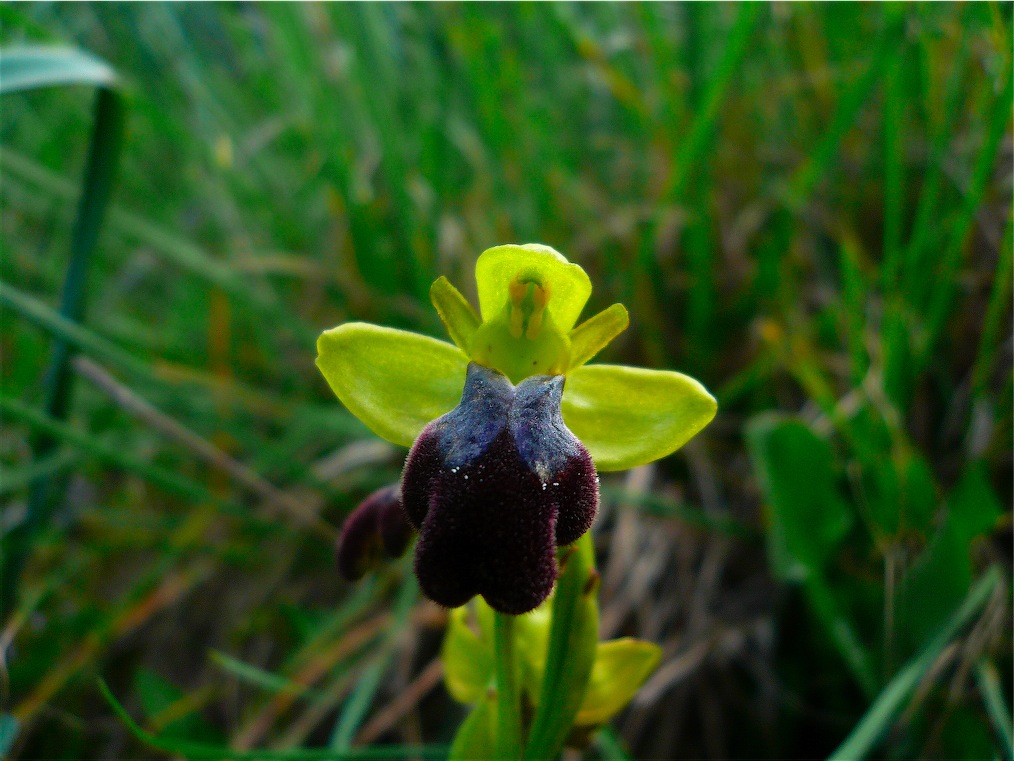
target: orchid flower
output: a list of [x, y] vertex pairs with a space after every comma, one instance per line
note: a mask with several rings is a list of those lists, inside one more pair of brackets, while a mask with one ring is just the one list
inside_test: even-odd
[[441, 276], [431, 287], [431, 299], [454, 344], [405, 331], [353, 321], [324, 332], [318, 340], [318, 367], [342, 403], [379, 437], [410, 448], [398, 493], [390, 492], [353, 523], [360, 534], [365, 526], [382, 526], [381, 506], [398, 500], [410, 525], [419, 532], [414, 568], [424, 594], [446, 607], [459, 607], [478, 593], [500, 613], [517, 614], [533, 610], [550, 595], [557, 577], [556, 548], [576, 541], [591, 526], [598, 504], [598, 471], [623, 470], [659, 459], [678, 449], [713, 418], [717, 403], [699, 382], [678, 372], [586, 363], [628, 326], [627, 310], [618, 303], [577, 325], [592, 288], [585, 270], [545, 245], [503, 245], [486, 250], [476, 261], [479, 314], [447, 279]]

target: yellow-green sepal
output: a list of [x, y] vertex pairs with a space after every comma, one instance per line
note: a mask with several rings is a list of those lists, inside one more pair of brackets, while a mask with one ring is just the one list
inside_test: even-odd
[[431, 285], [430, 294], [431, 301], [453, 341], [463, 352], [468, 353], [471, 340], [480, 324], [480, 319], [469, 302], [450, 282], [446, 277], [441, 276]]
[[496, 320], [510, 301], [510, 284], [517, 278], [527, 282], [536, 282], [549, 292], [548, 309], [560, 331], [567, 333], [573, 328], [592, 290], [590, 279], [581, 267], [572, 263], [552, 248], [539, 244], [497, 246], [484, 251], [477, 260], [475, 273], [478, 289], [480, 312], [484, 321]]
[[623, 470], [654, 461], [675, 451], [702, 429], [715, 415], [718, 403], [698, 381], [680, 373], [614, 365], [585, 365], [568, 373], [562, 404], [562, 412], [565, 423], [587, 448], [599, 471]]
[[[479, 700], [493, 683], [493, 611], [481, 596], [476, 596], [468, 604], [450, 611], [441, 654], [444, 665], [444, 681], [449, 693], [457, 702], [470, 703]], [[546, 661], [553, 595], [533, 611], [516, 617], [515, 624], [516, 649], [518, 654], [520, 683], [531, 704], [537, 703]]]
[[629, 314], [622, 304], [616, 303], [582, 323], [570, 332], [569, 337], [571, 344], [569, 370], [579, 367], [591, 359], [617, 336], [629, 326]]
[[318, 339], [316, 364], [341, 402], [377, 435], [396, 444], [410, 447], [424, 426], [455, 407], [461, 399], [468, 360], [464, 353], [451, 344], [427, 336], [354, 321], [326, 331]]
[[602, 725], [627, 705], [657, 666], [661, 657], [661, 648], [654, 643], [630, 638], [623, 638], [598, 644], [595, 661], [582, 704], [575, 720], [575, 725], [583, 727]]

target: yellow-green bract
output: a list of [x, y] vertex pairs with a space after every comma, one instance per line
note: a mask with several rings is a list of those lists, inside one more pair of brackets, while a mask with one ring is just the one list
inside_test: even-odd
[[[602, 725], [626, 706], [658, 664], [661, 656], [661, 648], [650, 642], [625, 637], [620, 639], [595, 643], [594, 665], [573, 724], [581, 728]], [[492, 624], [493, 612], [479, 597], [471, 605], [452, 609], [442, 652], [445, 682], [452, 697], [461, 703], [477, 703], [486, 695], [493, 679]], [[518, 650], [521, 657], [521, 683], [532, 706], [538, 706], [542, 682], [544, 678], [552, 602], [552, 598], [536, 610], [517, 619]], [[468, 624], [469, 615], [474, 612], [476, 619], [474, 626]]]
[[376, 434], [396, 444], [410, 446], [426, 424], [454, 408], [460, 401], [469, 360], [499, 370], [515, 383], [533, 375], [566, 375], [562, 407], [564, 422], [589, 451], [599, 471], [620, 470], [651, 462], [676, 450], [712, 420], [718, 405], [700, 382], [678, 372], [613, 365], [584, 365], [628, 325], [625, 307], [616, 304], [578, 325], [577, 320], [591, 292], [591, 283], [583, 270], [546, 245], [500, 245], [483, 252], [476, 264], [480, 314], [445, 277], [435, 281], [430, 297], [455, 344], [405, 331], [358, 322], [346, 323], [323, 333], [318, 340], [317, 365], [341, 402]]

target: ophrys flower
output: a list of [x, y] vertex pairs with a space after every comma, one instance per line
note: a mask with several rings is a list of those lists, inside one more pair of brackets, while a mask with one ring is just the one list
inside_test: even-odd
[[416, 551], [416, 571], [425, 594], [451, 608], [479, 593], [500, 612], [518, 613], [535, 608], [551, 591], [556, 575], [555, 547], [574, 541], [590, 526], [597, 503], [597, 470], [620, 470], [649, 462], [677, 450], [715, 416], [716, 402], [697, 381], [679, 373], [622, 366], [585, 364], [628, 325], [627, 311], [618, 303], [575, 327], [592, 288], [585, 271], [545, 245], [501, 246], [484, 251], [475, 265], [481, 318], [445, 277], [434, 282], [430, 296], [455, 345], [405, 331], [350, 322], [323, 333], [318, 341], [318, 366], [341, 401], [373, 431], [388, 441], [412, 447], [401, 481], [401, 499], [409, 521], [421, 532]]

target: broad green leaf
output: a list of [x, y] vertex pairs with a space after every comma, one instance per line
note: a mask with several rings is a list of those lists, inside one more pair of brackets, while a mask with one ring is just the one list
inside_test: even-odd
[[910, 529], [922, 534], [926, 533], [933, 518], [934, 512], [939, 500], [932, 470], [928, 461], [916, 451], [911, 451], [903, 462], [899, 464], [902, 486], [900, 497], [901, 509], [901, 522]]
[[469, 302], [450, 282], [446, 277], [441, 276], [432, 285], [430, 291], [431, 302], [438, 313], [450, 336], [456, 345], [463, 351], [467, 353], [472, 338], [480, 324], [480, 320]]
[[923, 535], [930, 532], [932, 520], [940, 502], [930, 465], [916, 450], [902, 450], [885, 457], [884, 453], [891, 450], [890, 434], [879, 420], [877, 429], [863, 431], [862, 450], [859, 455], [862, 466], [860, 486], [867, 518], [877, 541], [887, 544], [898, 540], [899, 534], [912, 533]]
[[[491, 685], [493, 677], [493, 625], [494, 611], [478, 596], [467, 605], [451, 610], [442, 648], [445, 682], [449, 692], [458, 702], [471, 703], [479, 699]], [[534, 706], [537, 701], [544, 671], [551, 619], [552, 595], [535, 610], [517, 617], [515, 623], [515, 635], [519, 664], [520, 684]], [[476, 627], [469, 626], [469, 617], [474, 614]]]
[[623, 742], [613, 728], [605, 726], [598, 731], [595, 736], [596, 749], [602, 761], [633, 761]]
[[983, 462], [973, 462], [968, 466], [949, 496], [947, 500], [948, 510], [956, 530], [963, 542], [967, 543], [991, 530], [1003, 513], [1003, 506], [989, 483]]
[[922, 644], [951, 612], [966, 593], [973, 580], [971, 543], [991, 529], [1002, 513], [1002, 507], [978, 463], [973, 463], [965, 472], [948, 497], [946, 514], [938, 530], [901, 582], [897, 598], [897, 617], [899, 633], [912, 650]]
[[715, 400], [699, 382], [681, 373], [613, 365], [581, 366], [568, 374], [562, 404], [563, 417], [567, 425], [589, 450], [599, 471], [610, 471], [627, 469], [653, 461], [674, 452], [696, 434], [714, 417], [717, 407]]
[[449, 621], [442, 647], [442, 657], [444, 668], [444, 679], [448, 691], [455, 700], [464, 703], [473, 703], [480, 699], [490, 687], [493, 671], [492, 643], [488, 639], [484, 639], [469, 626], [467, 620], [471, 606], [463, 606], [450, 611]]
[[395, 444], [410, 446], [426, 424], [455, 407], [460, 400], [468, 361], [464, 354], [453, 345], [428, 337], [404, 331], [363, 323], [347, 323], [322, 333], [317, 342], [318, 355], [316, 364], [341, 402], [377, 435]]
[[82, 51], [71, 48], [39, 46], [24, 46], [4, 49], [0, 54], [0, 94], [52, 86], [81, 84], [108, 88], [118, 81], [114, 70], [103, 61]]
[[768, 510], [768, 551], [772, 570], [779, 580], [802, 583], [811, 609], [867, 694], [874, 694], [876, 679], [869, 652], [834, 587], [826, 580], [824, 572], [852, 524], [853, 513], [836, 488], [832, 452], [827, 442], [817, 436], [802, 422], [769, 414], [756, 417], [748, 424], [747, 441]]
[[571, 342], [570, 357], [570, 368], [574, 369], [586, 363], [629, 326], [629, 316], [625, 307], [621, 304], [614, 304], [605, 310], [593, 316], [574, 329], [569, 336]]
[[599, 643], [591, 675], [586, 692], [575, 722], [577, 726], [592, 726], [604, 723], [627, 705], [657, 666], [661, 656], [661, 648], [654, 643], [628, 638]]
[[495, 741], [496, 703], [495, 692], [488, 692], [474, 708], [459, 728], [451, 747], [447, 761], [475, 761], [494, 758], [493, 751]]
[[816, 435], [801, 421], [766, 415], [753, 419], [748, 427], [747, 438], [754, 465], [770, 512], [769, 551], [773, 569], [780, 580], [801, 581], [812, 574], [818, 574], [831, 558], [852, 523], [852, 512], [836, 489], [832, 452], [827, 442]]
[[569, 332], [574, 326], [592, 290], [589, 278], [580, 266], [570, 263], [560, 254], [550, 247], [538, 244], [496, 246], [483, 252], [476, 262], [476, 276], [481, 316], [486, 321], [497, 319], [510, 301], [509, 286], [516, 277], [525, 282], [535, 282], [549, 291], [549, 300], [546, 309], [551, 314], [556, 325], [563, 333]]
[[751, 422], [748, 431], [748, 439], [759, 481], [769, 506], [769, 551], [776, 574], [783, 580], [801, 580], [822, 569], [851, 525], [851, 512], [835, 487], [832, 453], [828, 444], [800, 421], [764, 416]]

